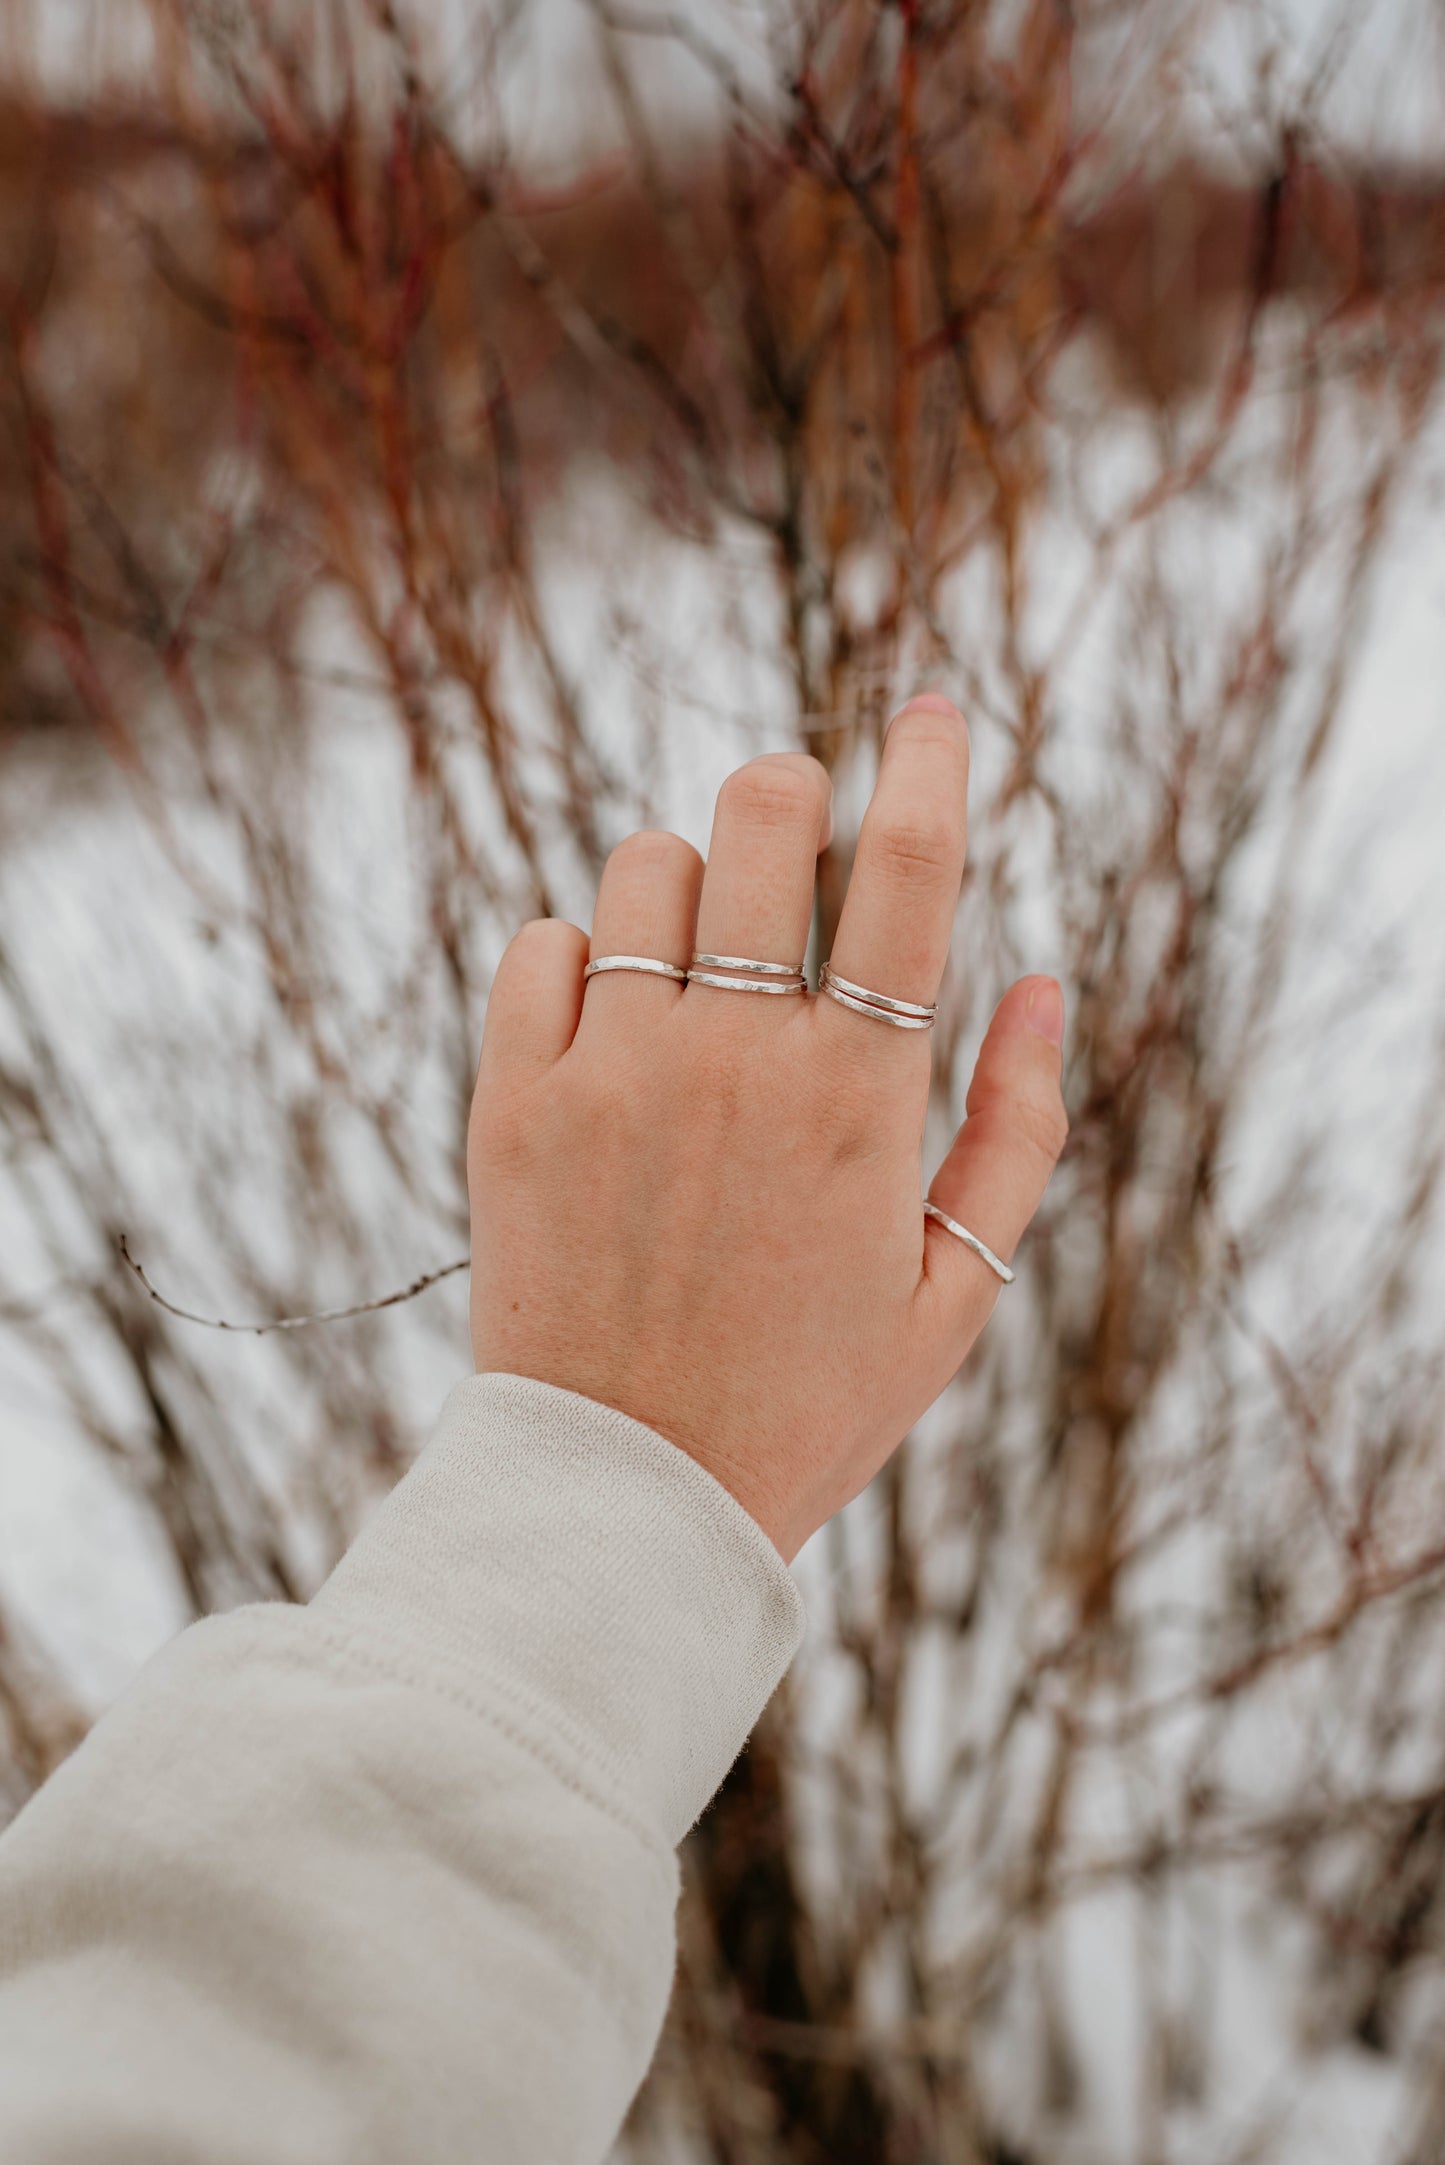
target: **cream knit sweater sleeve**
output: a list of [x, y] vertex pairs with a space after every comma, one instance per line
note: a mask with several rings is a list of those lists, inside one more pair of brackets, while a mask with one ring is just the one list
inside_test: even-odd
[[803, 1619], [793, 1582], [771, 1544], [730, 1495], [680, 1450], [624, 1415], [539, 1382], [491, 1374], [458, 1386], [427, 1449], [309, 1606], [253, 1606], [191, 1628], [164, 1651], [0, 1839], [0, 2160], [19, 2165], [594, 2165], [605, 2157], [650, 2059], [669, 1994], [674, 1955], [675, 1846], [719, 1784], [796, 1649]]

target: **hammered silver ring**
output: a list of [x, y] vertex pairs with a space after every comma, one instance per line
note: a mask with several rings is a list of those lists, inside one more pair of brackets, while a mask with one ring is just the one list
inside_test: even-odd
[[923, 1207], [925, 1217], [932, 1219], [965, 1245], [983, 1261], [1005, 1285], [1014, 1283], [1015, 1273], [982, 1240], [930, 1201], [924, 1200]]
[[602, 956], [588, 963], [584, 970], [584, 981], [596, 975], [617, 972], [633, 972], [660, 976], [679, 982], [685, 982], [688, 975], [687, 969], [653, 958], [620, 954]]
[[908, 1002], [878, 993], [839, 976], [829, 964], [825, 964], [819, 979], [819, 990], [849, 1010], [902, 1029], [930, 1030], [936, 1021], [937, 1005]]
[[691, 967], [687, 973], [688, 984], [694, 983], [734, 992], [789, 996], [805, 994], [807, 990], [806, 981], [800, 977], [795, 981], [776, 981], [743, 977], [730, 977]]
[[703, 970], [743, 971], [758, 977], [804, 978], [802, 965], [793, 966], [741, 957], [695, 951], [692, 957], [692, 968]]
[[[787, 996], [805, 994], [808, 988], [803, 968], [751, 958], [695, 951], [687, 974], [688, 982], [728, 991]], [[744, 973], [731, 976], [722, 972]]]

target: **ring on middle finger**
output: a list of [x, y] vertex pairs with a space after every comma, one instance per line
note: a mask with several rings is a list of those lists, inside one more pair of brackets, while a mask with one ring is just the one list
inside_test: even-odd
[[724, 990], [786, 996], [807, 993], [806, 978], [802, 967], [751, 958], [695, 951], [687, 974], [689, 982]]

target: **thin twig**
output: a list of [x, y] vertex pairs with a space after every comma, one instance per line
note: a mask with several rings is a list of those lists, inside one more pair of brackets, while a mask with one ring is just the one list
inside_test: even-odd
[[334, 1309], [255, 1322], [241, 1322], [205, 1316], [175, 1304], [155, 1287], [121, 1234], [117, 1240], [121, 1256], [151, 1299], [172, 1316], [213, 1330], [257, 1335], [346, 1319], [406, 1302], [443, 1280], [469, 1267], [469, 1256], [423, 1274], [403, 1288], [377, 1298]]

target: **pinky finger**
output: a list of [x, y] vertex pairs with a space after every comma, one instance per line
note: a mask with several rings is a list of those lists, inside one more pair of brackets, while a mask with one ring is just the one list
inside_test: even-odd
[[[992, 1019], [967, 1093], [967, 1117], [931, 1186], [928, 1199], [1007, 1262], [1036, 1210], [1069, 1132], [1061, 1091], [1062, 992], [1053, 978], [1035, 977], [1021, 980], [1004, 996]], [[1002, 1284], [988, 1264], [932, 1218], [925, 1220], [924, 1297], [932, 1303], [938, 1327], [951, 1341], [977, 1332]]]
[[551, 1067], [570, 1046], [581, 1014], [584, 970], [588, 954], [588, 936], [572, 924], [552, 919], [536, 919], [524, 925], [508, 945], [496, 969], [488, 1001], [481, 1057], [481, 1075], [506, 1069]]

